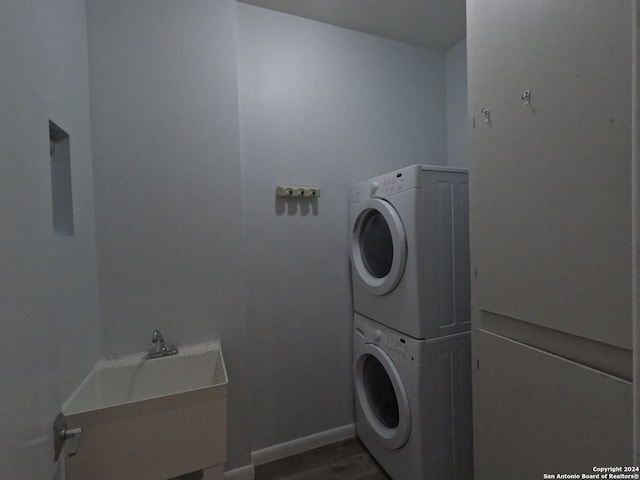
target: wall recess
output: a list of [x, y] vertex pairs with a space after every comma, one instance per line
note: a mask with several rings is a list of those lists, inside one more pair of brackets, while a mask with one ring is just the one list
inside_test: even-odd
[[51, 174], [52, 200], [53, 232], [56, 236], [63, 237], [72, 237], [74, 233], [73, 204], [70, 161], [69, 134], [50, 120], [49, 123], [49, 143]]

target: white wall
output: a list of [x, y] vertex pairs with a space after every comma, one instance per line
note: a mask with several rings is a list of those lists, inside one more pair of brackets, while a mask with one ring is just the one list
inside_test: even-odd
[[469, 125], [467, 99], [467, 65], [466, 38], [445, 53], [446, 80], [447, 140], [448, 166], [469, 168], [469, 135], [468, 131]]
[[[240, 31], [236, 31], [236, 3], [230, 0], [172, 2], [168, 0], [109, 1], [55, 0], [7, 1], [0, 8], [0, 63], [6, 67], [0, 77], [0, 135], [5, 153], [0, 160], [2, 193], [0, 250], [5, 274], [0, 282], [0, 313], [8, 340], [0, 351], [0, 422], [4, 430], [0, 453], [3, 475], [16, 479], [53, 478], [59, 473], [51, 458], [51, 424], [61, 405], [98, 357], [145, 349], [155, 327], [184, 344], [214, 338], [222, 339], [230, 377], [229, 469], [249, 462], [249, 451], [352, 422], [351, 371], [351, 312], [348, 265], [348, 187], [351, 183], [411, 163], [446, 163], [445, 55], [240, 4]], [[52, 232], [47, 120], [51, 119], [70, 133], [75, 229], [74, 238], [56, 238]], [[275, 202], [274, 189], [278, 183], [307, 183], [322, 186], [322, 197], [314, 204]], [[236, 35], [241, 36], [242, 144], [239, 131]], [[243, 197], [245, 202], [247, 252], [243, 251]], [[98, 248], [96, 253], [93, 192], [95, 187]], [[247, 296], [244, 283], [244, 255], [249, 260]], [[98, 319], [97, 254], [102, 322]], [[90, 130], [88, 68], [91, 80], [91, 124]], [[87, 17], [89, 24], [89, 57], [87, 61]]]
[[103, 352], [105, 356], [145, 349], [155, 328], [184, 344], [220, 338], [230, 378], [229, 467], [249, 463], [245, 421], [248, 411], [247, 400], [245, 302], [243, 264], [236, 50], [235, 0], [136, 0], [88, 1], [92, 125]]
[[[51, 425], [63, 402], [98, 358], [99, 333], [89, 116], [85, 6], [83, 0], [6, 0], [0, 7], [0, 102], [2, 114], [0, 118], [0, 190], [3, 194], [0, 209], [0, 255], [3, 274], [0, 280], [0, 313], [3, 341], [0, 350], [0, 423], [3, 432], [0, 441], [1, 477], [20, 480], [56, 478], [57, 466], [52, 460], [53, 442]], [[74, 206], [75, 237], [59, 238], [53, 235], [48, 132], [49, 118], [70, 134], [71, 170]]]
[[[248, 277], [249, 341], [254, 362], [251, 373], [253, 426], [252, 449], [259, 449], [340, 426], [353, 423], [351, 345], [352, 311], [348, 260], [349, 184], [414, 163], [446, 164], [445, 62], [442, 54], [268, 10], [238, 3], [242, 166]], [[316, 203], [276, 200], [275, 189], [278, 184], [305, 184], [321, 186], [322, 194]]]

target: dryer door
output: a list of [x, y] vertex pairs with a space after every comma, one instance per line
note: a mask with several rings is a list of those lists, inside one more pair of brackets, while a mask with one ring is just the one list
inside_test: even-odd
[[384, 295], [390, 292], [396, 287], [404, 272], [407, 252], [406, 235], [401, 219], [390, 203], [382, 199], [373, 198], [359, 204], [359, 209], [352, 227], [351, 256], [356, 275], [361, 279], [367, 291], [374, 295]]
[[380, 443], [387, 449], [398, 449], [405, 445], [409, 437], [411, 428], [411, 414], [408, 396], [401, 378], [390, 357], [379, 347], [373, 344], [366, 344], [359, 350], [359, 356], [355, 363], [355, 383], [356, 397], [368, 423], [377, 436]]

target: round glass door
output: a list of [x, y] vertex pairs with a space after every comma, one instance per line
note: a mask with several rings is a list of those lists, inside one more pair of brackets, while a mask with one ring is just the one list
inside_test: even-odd
[[392, 382], [381, 363], [374, 356], [367, 356], [364, 360], [362, 373], [364, 388], [369, 404], [378, 421], [387, 428], [392, 429], [397, 428], [399, 421], [399, 411], [398, 402], [394, 391]]
[[359, 243], [363, 264], [369, 273], [376, 278], [383, 278], [388, 275], [391, 269], [393, 260], [393, 241], [387, 222], [379, 211], [374, 209], [370, 209], [364, 215], [362, 222]]
[[372, 344], [366, 344], [356, 363], [355, 370], [355, 378], [356, 396], [367, 422], [376, 434], [380, 442], [388, 449], [399, 449], [407, 442], [410, 433], [411, 417], [408, 396], [398, 372], [388, 355], [380, 348]]
[[367, 290], [374, 295], [385, 295], [395, 288], [403, 275], [406, 261], [406, 236], [400, 217], [389, 203], [381, 199], [371, 199], [363, 203], [352, 229], [352, 261], [358, 276], [363, 282]]

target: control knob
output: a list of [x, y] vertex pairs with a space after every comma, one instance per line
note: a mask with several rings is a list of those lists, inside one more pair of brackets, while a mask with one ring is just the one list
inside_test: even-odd
[[370, 192], [371, 194], [375, 194], [379, 187], [379, 183], [376, 181], [374, 181], [370, 183]]
[[383, 334], [381, 330], [377, 329], [375, 329], [373, 333], [373, 338], [374, 342], [378, 343], [382, 340], [383, 336]]

